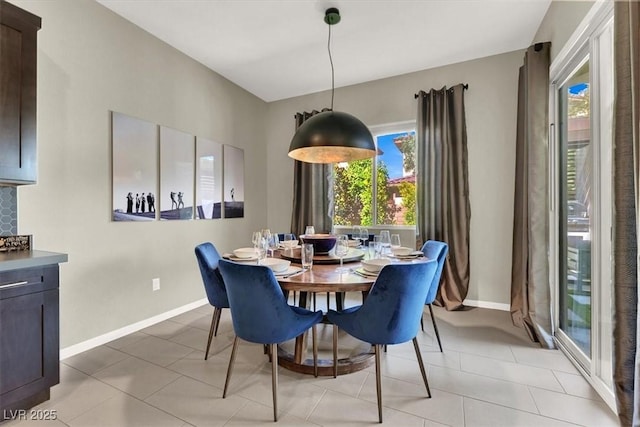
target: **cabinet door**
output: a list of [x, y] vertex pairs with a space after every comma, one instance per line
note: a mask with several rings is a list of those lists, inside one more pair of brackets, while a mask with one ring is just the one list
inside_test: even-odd
[[40, 18], [1, 0], [0, 1], [0, 170], [0, 182], [19, 183], [35, 182], [37, 174], [36, 151], [36, 84], [37, 32], [40, 27]]
[[0, 407], [4, 408], [11, 407], [12, 403], [26, 398], [57, 383], [59, 379], [58, 353], [59, 349], [59, 314], [58, 289], [33, 293], [0, 300], [0, 360]]

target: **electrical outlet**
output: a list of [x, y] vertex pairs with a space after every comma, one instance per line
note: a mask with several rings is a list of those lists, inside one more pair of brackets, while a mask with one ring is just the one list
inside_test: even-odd
[[152, 280], [152, 290], [155, 291], [160, 290], [160, 280], [159, 278], [155, 278], [153, 279]]

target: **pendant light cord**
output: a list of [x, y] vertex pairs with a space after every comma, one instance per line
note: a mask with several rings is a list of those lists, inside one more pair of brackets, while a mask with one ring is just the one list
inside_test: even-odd
[[331, 68], [331, 111], [333, 111], [334, 97], [334, 66], [332, 58], [331, 47], [331, 24], [328, 25], [329, 30], [328, 37], [328, 41], [327, 46], [328, 52]]

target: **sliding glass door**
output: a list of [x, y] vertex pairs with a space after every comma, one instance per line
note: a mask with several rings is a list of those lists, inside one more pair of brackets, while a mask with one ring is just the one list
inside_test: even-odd
[[593, 186], [593, 145], [591, 135], [589, 60], [588, 55], [578, 67], [559, 88], [557, 94], [558, 99], [559, 175], [559, 205], [558, 216], [559, 246], [559, 327], [575, 345], [583, 357], [583, 361], [591, 357], [591, 333], [592, 313], [591, 295], [592, 289], [591, 246], [592, 242], [591, 221]]
[[613, 58], [612, 11], [610, 7], [593, 14], [589, 23], [571, 49], [552, 63], [550, 74], [551, 119], [549, 152], [550, 166], [550, 252], [551, 278], [554, 288], [555, 323], [554, 336], [558, 345], [574, 362], [596, 390], [610, 406], [615, 407], [612, 379], [612, 243], [612, 168]]

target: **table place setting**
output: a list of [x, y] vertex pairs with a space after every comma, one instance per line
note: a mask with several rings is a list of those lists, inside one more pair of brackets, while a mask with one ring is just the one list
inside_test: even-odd
[[396, 254], [388, 255], [391, 257], [400, 260], [412, 260], [417, 258], [424, 257], [424, 255], [422, 251], [416, 250], [410, 252], [406, 254]]
[[366, 270], [362, 267], [358, 267], [360, 268], [352, 269], [351, 272], [359, 276], [366, 278], [374, 278], [378, 276], [379, 272], [371, 272]]
[[275, 277], [279, 279], [284, 279], [301, 274], [309, 270], [308, 268], [304, 268], [295, 266], [289, 266], [285, 271], [279, 272], [274, 272]]
[[223, 253], [223, 258], [238, 262], [244, 262], [255, 261], [259, 258], [259, 253], [256, 248], [247, 247], [243, 248], [234, 249], [232, 253]]

